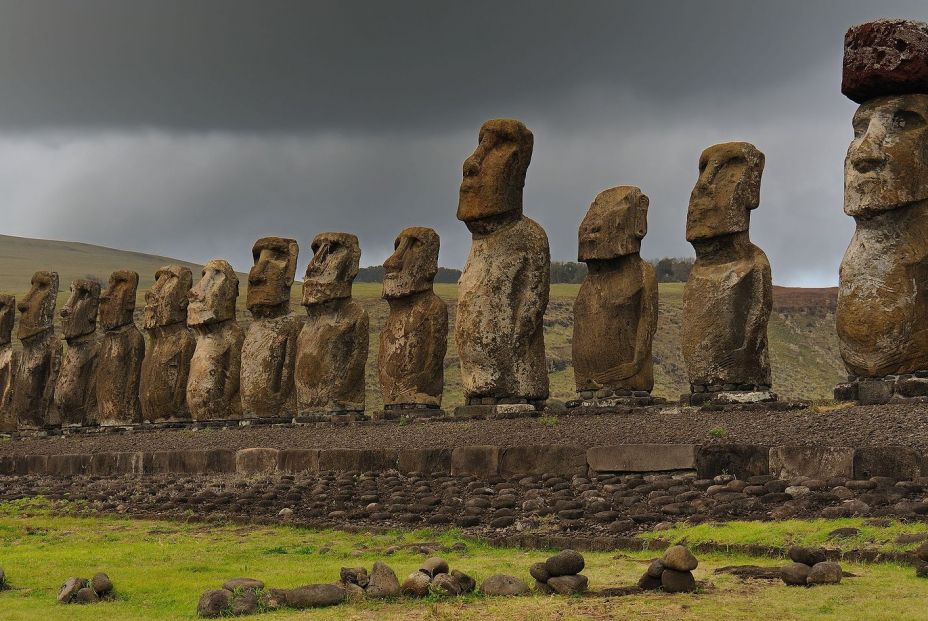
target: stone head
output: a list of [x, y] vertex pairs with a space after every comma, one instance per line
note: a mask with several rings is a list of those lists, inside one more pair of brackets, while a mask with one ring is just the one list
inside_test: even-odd
[[16, 305], [14, 296], [7, 294], [0, 294], [0, 345], [6, 345], [10, 343], [12, 338], [12, 333], [15, 317]]
[[358, 273], [361, 252], [357, 236], [347, 233], [327, 232], [318, 234], [313, 240], [311, 246], [313, 256], [305, 272], [302, 295], [302, 306], [310, 306], [341, 298], [351, 297], [351, 287], [354, 279]]
[[144, 329], [152, 329], [185, 322], [187, 317], [188, 293], [192, 286], [192, 271], [185, 266], [173, 264], [159, 268], [156, 273], [154, 285], [145, 293], [145, 303], [143, 325]]
[[59, 281], [57, 272], [39, 271], [34, 274], [31, 281], [31, 289], [19, 303], [17, 307], [21, 315], [19, 323], [18, 334], [19, 339], [25, 339], [53, 328], [54, 315], [59, 285]]
[[73, 281], [70, 286], [70, 296], [60, 312], [62, 332], [65, 339], [70, 339], [93, 333], [96, 329], [97, 317], [101, 291], [101, 286], [96, 280], [78, 279]]
[[748, 231], [751, 211], [759, 206], [761, 180], [765, 159], [763, 154], [752, 144], [745, 142], [731, 142], [712, 146], [704, 150], [699, 159], [699, 178], [691, 194], [687, 219], [686, 240], [692, 242], [702, 241], [725, 235]]
[[512, 212], [521, 214], [523, 203], [523, 191], [527, 169], [531, 159], [533, 147], [533, 135], [520, 121], [509, 119], [494, 119], [484, 123], [480, 130], [478, 146], [472, 155], [465, 160], [463, 167], [463, 178], [460, 188], [457, 218], [463, 222], [468, 223]]
[[397, 237], [394, 244], [395, 252], [384, 262], [383, 298], [400, 298], [415, 293], [432, 289], [434, 279], [437, 273], [440, 241], [438, 234], [432, 228], [420, 227], [410, 227], [403, 230]]
[[632, 186], [619, 186], [602, 191], [593, 201], [579, 228], [579, 243], [578, 260], [583, 261], [612, 259], [640, 252], [641, 241], [647, 233], [647, 214], [650, 200], [639, 188]]
[[99, 311], [101, 327], [105, 330], [113, 330], [132, 323], [136, 302], [136, 295], [139, 277], [137, 272], [126, 270], [118, 270], [111, 274], [106, 288], [100, 295]]
[[845, 162], [845, 212], [851, 216], [864, 218], [928, 199], [928, 94], [905, 94], [874, 99], [862, 104], [855, 113], [853, 121], [854, 137], [849, 146]]
[[239, 292], [239, 280], [231, 266], [227, 261], [220, 259], [212, 259], [204, 266], [201, 278], [188, 293], [189, 305], [187, 311], [187, 326], [200, 326], [235, 319], [236, 302]]
[[246, 302], [249, 311], [259, 307], [272, 307], [289, 304], [291, 287], [295, 278], [299, 249], [296, 240], [277, 237], [265, 237], [256, 241], [253, 247], [254, 266], [250, 269]]

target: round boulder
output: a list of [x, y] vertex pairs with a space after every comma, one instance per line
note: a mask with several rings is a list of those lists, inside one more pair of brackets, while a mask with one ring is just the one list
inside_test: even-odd
[[461, 586], [455, 578], [446, 573], [442, 573], [435, 576], [431, 584], [432, 591], [444, 596], [456, 596], [462, 594]]
[[366, 594], [368, 598], [379, 599], [395, 597], [400, 593], [400, 584], [394, 571], [388, 565], [378, 560], [374, 565], [369, 578], [369, 582], [366, 588]]
[[60, 603], [71, 603], [78, 591], [87, 585], [87, 580], [82, 578], [74, 577], [69, 577], [60, 588], [57, 597], [57, 601]]
[[483, 594], [493, 596], [514, 596], [529, 594], [529, 587], [521, 580], [513, 576], [501, 574], [497, 574], [486, 578], [480, 586], [480, 590]]
[[798, 563], [802, 563], [811, 567], [826, 560], [825, 550], [821, 548], [814, 548], [795, 546], [790, 548], [788, 553], [791, 560]]
[[197, 613], [199, 617], [208, 618], [217, 618], [228, 614], [231, 604], [233, 593], [225, 589], [216, 589], [204, 592], [200, 598], [197, 607]]
[[549, 558], [545, 562], [545, 568], [550, 577], [580, 574], [585, 565], [585, 561], [582, 555], [573, 550], [567, 549]]
[[107, 575], [103, 572], [99, 572], [92, 577], [90, 585], [99, 597], [103, 597], [110, 594], [113, 589], [113, 584]]
[[914, 553], [917, 558], [923, 561], [928, 562], [928, 542], [922, 544], [916, 549]]
[[582, 593], [586, 591], [588, 583], [588, 577], [579, 574], [573, 575], [557, 576], [550, 578], [547, 582], [547, 586], [552, 589], [555, 593], [562, 595], [572, 595]]
[[100, 602], [100, 598], [96, 592], [90, 587], [85, 587], [78, 590], [74, 598], [74, 603], [79, 604], [88, 604]]
[[638, 580], [638, 587], [644, 590], [656, 590], [661, 589], [662, 585], [660, 577], [653, 577], [646, 573]]
[[665, 569], [669, 569], [681, 572], [686, 572], [694, 570], [698, 565], [698, 561], [692, 553], [685, 547], [681, 545], [674, 545], [667, 549], [660, 561]]
[[352, 568], [344, 567], [340, 569], [340, 574], [341, 582], [348, 584], [354, 584], [363, 588], [367, 587], [369, 580], [369, 575], [367, 569], [362, 567]]
[[665, 568], [661, 575], [660, 581], [662, 589], [668, 593], [676, 593], [693, 592], [696, 588], [696, 583], [691, 571], [678, 571], [673, 569]]
[[665, 569], [663, 563], [660, 559], [655, 559], [651, 563], [646, 571], [646, 575], [652, 578], [659, 579], [662, 573]]
[[286, 597], [287, 605], [293, 608], [300, 609], [331, 606], [342, 603], [346, 598], [346, 594], [345, 590], [341, 585], [335, 584], [311, 584], [288, 590]]
[[551, 576], [548, 572], [546, 568], [546, 563], [542, 562], [534, 563], [529, 569], [529, 574], [537, 581], [542, 582], [546, 582]]
[[421, 571], [416, 571], [409, 575], [403, 582], [400, 588], [401, 595], [413, 597], [425, 597], [429, 594], [432, 578]]
[[836, 584], [840, 583], [843, 575], [842, 569], [838, 563], [825, 561], [818, 563], [812, 567], [807, 577], [807, 584], [814, 584], [818, 585], [827, 584]]
[[470, 576], [458, 570], [452, 570], [450, 575], [459, 585], [461, 594], [467, 594], [473, 592], [476, 587], [476, 581]]
[[230, 611], [233, 616], [241, 616], [255, 614], [258, 610], [258, 598], [255, 590], [248, 589], [243, 591], [234, 592], [230, 607]]
[[261, 598], [261, 604], [263, 608], [270, 610], [275, 610], [287, 605], [287, 589], [282, 589], [272, 588], [264, 591]]
[[449, 573], [449, 564], [444, 560], [437, 557], [433, 557], [425, 560], [420, 567], [419, 571], [430, 577], [434, 577], [439, 574], [445, 574]]
[[260, 580], [249, 578], [240, 578], [227, 579], [223, 584], [223, 588], [231, 591], [244, 590], [256, 591], [264, 588], [264, 583]]
[[794, 562], [782, 567], [780, 571], [780, 576], [784, 583], [791, 586], [805, 586], [807, 583], [808, 575], [811, 570], [811, 566], [798, 562]]

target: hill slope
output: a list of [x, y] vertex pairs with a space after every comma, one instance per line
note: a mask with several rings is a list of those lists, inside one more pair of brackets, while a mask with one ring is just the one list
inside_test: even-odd
[[[774, 287], [774, 311], [768, 326], [775, 391], [786, 396], [821, 399], [829, 398], [833, 387], [843, 376], [834, 323], [835, 289], [802, 289]], [[95, 277], [105, 282], [110, 272], [117, 269], [133, 269], [141, 275], [137, 315], [142, 309], [144, 291], [151, 286], [156, 268], [169, 263], [183, 263], [199, 274], [200, 266], [175, 259], [84, 244], [0, 236], [0, 291], [22, 295], [27, 291], [32, 273], [40, 268], [59, 272], [61, 283], [59, 306], [67, 299], [69, 282], [75, 278]], [[687, 390], [680, 344], [682, 324], [682, 283], [660, 284], [660, 310], [658, 331], [654, 343], [656, 395], [674, 398]], [[571, 364], [572, 307], [579, 285], [558, 284], [552, 286], [551, 299], [545, 321], [546, 342], [553, 398], [568, 399], [574, 396], [573, 375]], [[380, 298], [380, 285], [375, 283], [356, 283], [355, 296], [364, 304], [371, 316], [371, 351], [367, 370], [368, 404], [372, 409], [380, 405], [376, 366], [380, 332], [389, 308]], [[451, 337], [446, 362], [446, 407], [452, 407], [462, 402], [457, 353]], [[453, 331], [457, 291], [456, 284], [438, 284], [435, 291], [449, 303]], [[250, 319], [243, 306], [247, 284], [246, 275], [240, 273], [239, 319], [244, 323]], [[292, 304], [296, 312], [303, 314], [299, 305], [300, 289], [298, 285], [293, 288]]]

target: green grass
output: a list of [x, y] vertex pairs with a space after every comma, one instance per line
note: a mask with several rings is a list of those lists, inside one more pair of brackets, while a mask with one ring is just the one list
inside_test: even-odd
[[[528, 581], [527, 567], [547, 556], [545, 551], [493, 548], [451, 532], [410, 531], [373, 534], [281, 527], [217, 525], [55, 515], [48, 504], [38, 500], [0, 504], [0, 558], [13, 589], [0, 593], [0, 617], [6, 620], [193, 619], [199, 594], [233, 576], [262, 578], [269, 586], [287, 588], [309, 583], [336, 581], [341, 566], [371, 566], [375, 560], [385, 560], [401, 578], [416, 569], [424, 556], [405, 549], [387, 556], [387, 547], [421, 542], [466, 543], [466, 551], [441, 553], [452, 565], [480, 580], [494, 573], [511, 573]], [[915, 577], [913, 569], [892, 564], [844, 565], [859, 577], [846, 579], [841, 585], [798, 590], [775, 583], [742, 582], [730, 576], [711, 573], [717, 567], [735, 564], [779, 565], [783, 561], [732, 554], [701, 554], [696, 578], [707, 583], [697, 594], [672, 596], [653, 593], [616, 598], [531, 596], [522, 598], [490, 598], [477, 595], [446, 600], [363, 602], [314, 611], [281, 611], [260, 616], [269, 619], [436, 620], [645, 619], [754, 619], [759, 617], [782, 619], [923, 619], [928, 601], [927, 583]], [[703, 537], [738, 543], [787, 540], [791, 533], [810, 544], [839, 525], [862, 525], [856, 520], [841, 520], [718, 527], [701, 526], [662, 532], [658, 536], [685, 535], [691, 542]], [[634, 584], [653, 553], [585, 553], [591, 589]], [[69, 575], [88, 576], [104, 570], [115, 583], [117, 600], [84, 607], [55, 604], [57, 588]], [[917, 528], [895, 525], [878, 534], [889, 536], [890, 531]]]

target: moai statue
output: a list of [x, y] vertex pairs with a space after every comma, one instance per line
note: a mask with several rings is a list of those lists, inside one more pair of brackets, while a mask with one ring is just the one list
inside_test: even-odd
[[596, 197], [580, 226], [578, 259], [588, 264], [588, 275], [582, 284], [574, 306], [574, 323], [572, 355], [577, 390], [584, 406], [649, 405], [653, 382], [652, 340], [656, 330], [658, 313], [658, 286], [654, 268], [640, 257], [641, 240], [646, 236], [649, 199], [636, 186], [620, 186], [603, 191]]
[[683, 353], [692, 395], [684, 395], [684, 401], [697, 404], [710, 398], [719, 402], [746, 402], [771, 400], [776, 397], [770, 391], [771, 375], [768, 351], [767, 326], [772, 307], [772, 285], [770, 265], [764, 252], [749, 240], [750, 211], [758, 207], [764, 156], [757, 148], [747, 142], [733, 142], [711, 146], [702, 153], [699, 162], [699, 178], [691, 194], [687, 219], [686, 237], [696, 251], [696, 260], [684, 289], [683, 312]]
[[844, 213], [854, 218], [856, 229], [841, 263], [836, 319], [841, 354], [849, 374], [848, 383], [837, 385], [834, 398], [870, 404], [928, 396], [928, 24], [899, 20], [883, 20], [852, 27], [845, 36], [843, 93], [860, 105], [853, 117], [854, 136], [846, 155]]
[[30, 292], [17, 304], [20, 315], [18, 334], [22, 347], [14, 381], [12, 409], [19, 429], [33, 430], [53, 426], [54, 422], [50, 417], [56, 380], [60, 366], [62, 347], [60, 340], [54, 334], [53, 322], [59, 283], [58, 275], [54, 272], [40, 271], [33, 274]]
[[135, 271], [121, 270], [112, 273], [106, 289], [100, 294], [99, 321], [104, 332], [101, 339], [98, 357], [96, 386], [98, 422], [101, 426], [119, 426], [141, 424], [141, 412], [139, 394], [142, 361], [145, 355], [145, 343], [143, 335], [135, 325], [133, 320], [139, 276]]
[[401, 231], [395, 242], [395, 252], [384, 263], [383, 297], [389, 304], [389, 314], [380, 336], [379, 357], [379, 377], [385, 410], [382, 418], [391, 418], [439, 414], [444, 386], [443, 364], [447, 346], [448, 316], [447, 305], [433, 292], [433, 282], [438, 269], [439, 236], [433, 229], [421, 227], [412, 227]]
[[520, 121], [507, 119], [488, 120], [480, 129], [478, 148], [464, 163], [457, 218], [466, 224], [472, 235], [472, 246], [460, 280], [455, 337], [460, 358], [463, 387], [468, 406], [456, 409], [456, 415], [507, 413], [540, 409], [549, 395], [543, 331], [543, 317], [549, 299], [550, 255], [546, 233], [537, 223], [523, 216], [523, 187], [533, 148], [533, 135]]
[[237, 275], [227, 261], [214, 258], [204, 266], [201, 279], [188, 293], [187, 325], [194, 329], [196, 336], [196, 346], [191, 362], [186, 394], [189, 411], [194, 421], [224, 420], [241, 418], [240, 380], [241, 354], [244, 335], [235, 318], [236, 302], [239, 292]]
[[298, 419], [309, 420], [319, 416], [337, 415], [362, 417], [365, 406], [365, 369], [369, 345], [369, 318], [362, 306], [351, 299], [351, 287], [359, 268], [360, 249], [357, 237], [346, 233], [321, 233], [314, 238], [311, 248], [314, 254], [307, 268], [303, 282], [302, 301], [308, 317], [298, 337], [295, 377], [297, 395]]
[[12, 338], [12, 331], [14, 323], [16, 306], [14, 297], [10, 295], [0, 294], [0, 432], [7, 433], [16, 431], [17, 423], [12, 407], [13, 386], [19, 354], [13, 351]]
[[189, 420], [190, 416], [186, 404], [186, 392], [191, 360], [196, 342], [191, 330], [187, 325], [188, 294], [192, 286], [192, 273], [189, 268], [179, 265], [167, 265], [157, 270], [154, 284], [145, 294], [145, 305], [142, 326], [149, 336], [149, 346], [142, 364], [140, 390], [140, 401], [143, 421], [147, 423], [159, 423]]
[[296, 272], [299, 248], [295, 240], [276, 237], [266, 237], [256, 241], [253, 248], [254, 265], [250, 271], [246, 305], [254, 318], [246, 330], [241, 357], [241, 399], [244, 418], [293, 418], [296, 411], [296, 396], [294, 388], [294, 372], [297, 342], [302, 325], [302, 317], [290, 311], [290, 295]]
[[70, 297], [60, 312], [62, 332], [67, 345], [62, 360], [53, 399], [58, 419], [62, 427], [78, 427], [96, 423], [96, 372], [99, 341], [96, 330], [101, 288], [99, 283], [93, 280], [79, 279], [70, 284]]

